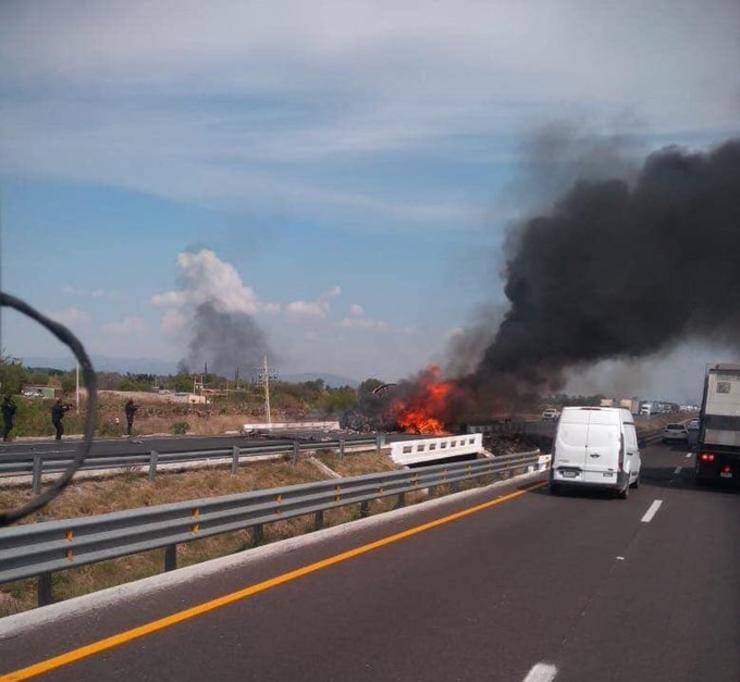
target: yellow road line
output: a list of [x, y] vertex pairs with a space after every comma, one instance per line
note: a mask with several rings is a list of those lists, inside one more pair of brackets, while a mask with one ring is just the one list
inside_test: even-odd
[[0, 682], [14, 682], [28, 679], [78, 661], [215, 610], [323, 569], [362, 555], [379, 548], [460, 519], [519, 497], [546, 484], [539, 483], [490, 501], [457, 512], [324, 559], [223, 596], [111, 636], [21, 669], [0, 676]]

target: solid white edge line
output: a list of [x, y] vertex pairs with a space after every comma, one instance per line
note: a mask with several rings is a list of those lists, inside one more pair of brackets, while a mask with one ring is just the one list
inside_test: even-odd
[[652, 503], [646, 512], [642, 517], [641, 522], [645, 523], [649, 523], [653, 518], [661, 506], [663, 502], [661, 500], [656, 499]]
[[558, 671], [555, 665], [540, 662], [534, 665], [524, 679], [524, 682], [551, 682], [556, 676]]

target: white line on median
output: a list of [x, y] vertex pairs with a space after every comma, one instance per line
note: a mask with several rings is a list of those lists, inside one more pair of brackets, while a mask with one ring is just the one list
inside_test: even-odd
[[641, 520], [644, 523], [649, 523], [653, 518], [661, 506], [662, 504], [662, 500], [655, 499], [652, 503], [644, 515]]
[[678, 474], [680, 473], [682, 468], [681, 466], [677, 466], [674, 471], [674, 474]]
[[554, 665], [543, 663], [536, 663], [531, 669], [524, 679], [524, 682], [551, 682], [557, 674], [557, 669]]
[[692, 452], [688, 452], [686, 455], [686, 458], [690, 458], [692, 456]]

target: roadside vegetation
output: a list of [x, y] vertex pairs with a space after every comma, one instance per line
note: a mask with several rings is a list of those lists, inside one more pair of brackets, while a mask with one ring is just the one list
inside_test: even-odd
[[[230, 380], [214, 374], [196, 375], [182, 370], [175, 375], [129, 374], [98, 372], [99, 402], [96, 433], [99, 437], [114, 437], [123, 435], [125, 430], [124, 403], [132, 397], [139, 407], [134, 427], [135, 433], [140, 435], [153, 433], [213, 435], [239, 429], [244, 423], [264, 420], [264, 399], [262, 388], [254, 382]], [[33, 386], [50, 388], [67, 404], [75, 405], [75, 372], [49, 368], [29, 368], [13, 357], [0, 354], [0, 393], [13, 395], [17, 409], [12, 437], [51, 436], [54, 432], [50, 416], [53, 398], [23, 397], [23, 390]], [[294, 383], [278, 380], [272, 381], [270, 394], [273, 420], [336, 419], [355, 407], [363, 396], [382, 383], [379, 379], [369, 379], [356, 386], [331, 387], [318, 380]], [[79, 413], [74, 409], [67, 413], [64, 423], [66, 435], [82, 434], [87, 398], [82, 390]], [[191, 393], [198, 378], [211, 393], [208, 404], [191, 404], [173, 401], [175, 393]]]

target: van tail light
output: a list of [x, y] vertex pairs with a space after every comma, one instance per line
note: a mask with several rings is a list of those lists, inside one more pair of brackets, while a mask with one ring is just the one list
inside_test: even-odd
[[715, 455], [712, 453], [700, 453], [699, 457], [700, 461], [705, 462], [714, 462], [715, 460]]

